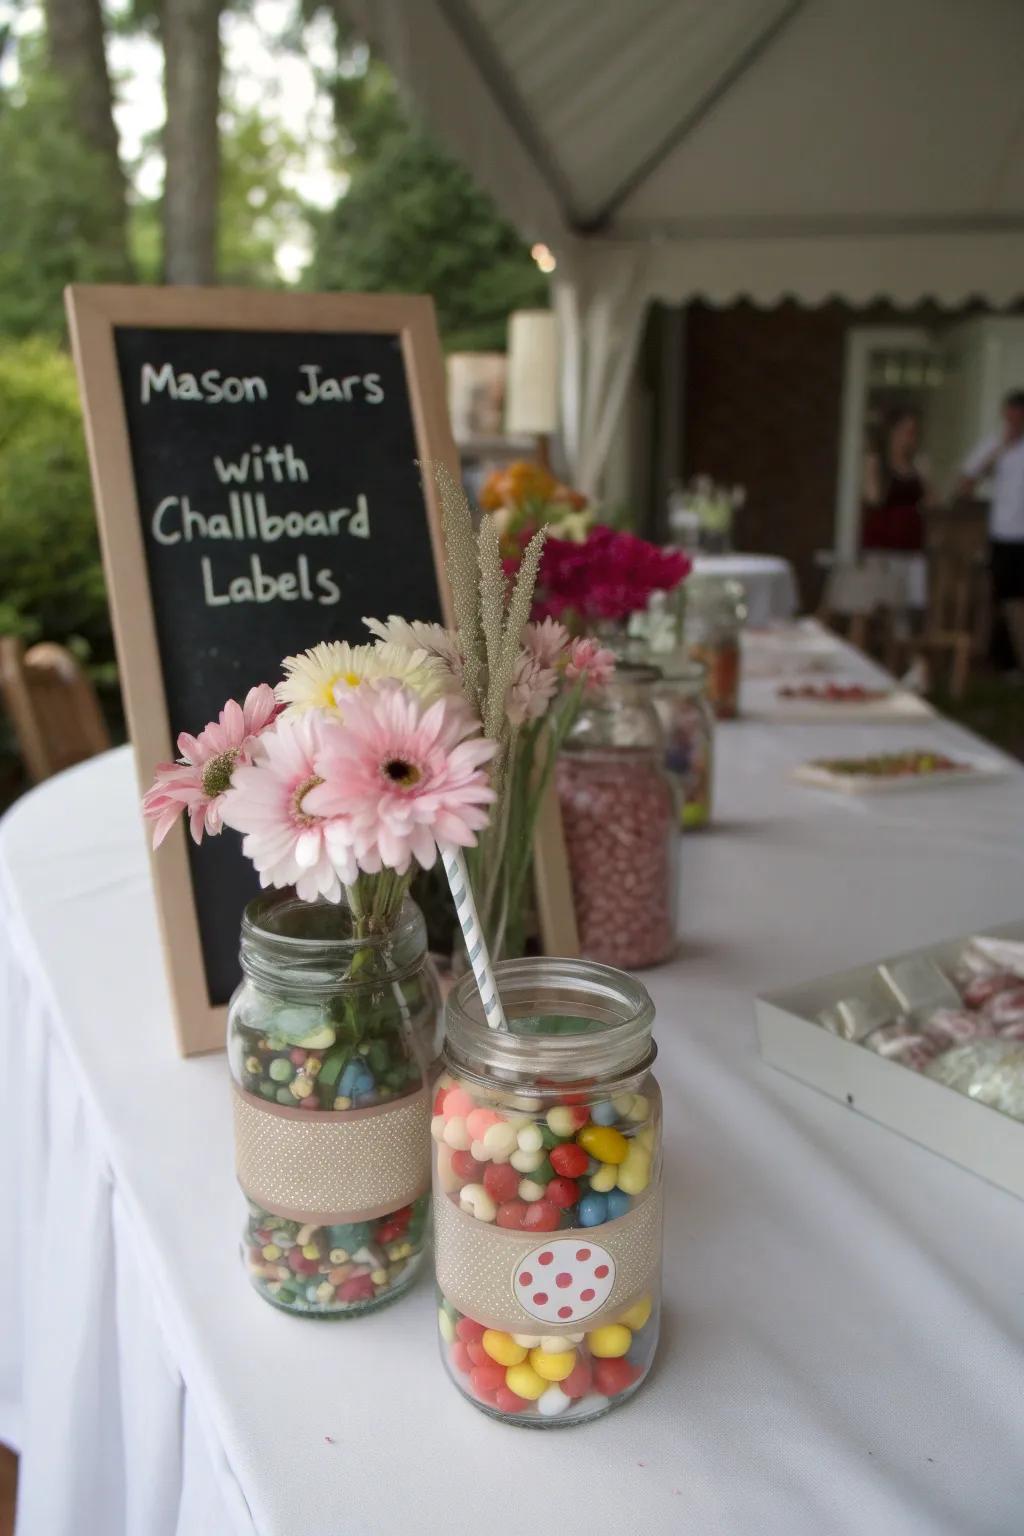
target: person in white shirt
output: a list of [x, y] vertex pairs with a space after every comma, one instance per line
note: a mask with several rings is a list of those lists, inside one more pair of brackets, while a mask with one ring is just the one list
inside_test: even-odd
[[1005, 618], [1019, 669], [1024, 672], [1024, 390], [1014, 390], [1005, 397], [1002, 410], [1003, 430], [979, 443], [963, 464], [957, 491], [963, 495], [973, 495], [980, 482], [991, 481], [989, 517], [990, 563], [994, 606]]

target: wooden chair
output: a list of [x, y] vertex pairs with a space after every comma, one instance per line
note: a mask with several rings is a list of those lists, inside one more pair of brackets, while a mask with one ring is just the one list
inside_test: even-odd
[[987, 568], [987, 540], [984, 519], [974, 504], [966, 503], [929, 514], [927, 532], [928, 600], [922, 633], [909, 648], [926, 663], [930, 686], [934, 686], [936, 665], [944, 658], [949, 662], [949, 689], [953, 698], [960, 699], [966, 688], [974, 658], [986, 651], [989, 626]]
[[61, 645], [44, 642], [25, 650], [20, 638], [0, 636], [0, 695], [12, 725], [24, 767], [31, 782], [38, 782], [72, 765], [108, 749], [112, 745], [94, 688], [73, 655]]

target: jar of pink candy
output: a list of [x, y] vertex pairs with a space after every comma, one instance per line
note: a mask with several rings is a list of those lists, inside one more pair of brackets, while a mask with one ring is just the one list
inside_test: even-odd
[[667, 959], [675, 945], [680, 821], [678, 783], [665, 767], [666, 744], [650, 689], [662, 676], [657, 668], [619, 664], [613, 681], [585, 701], [558, 761], [556, 774], [581, 951], [590, 958], [631, 971]]
[[442, 1359], [456, 1388], [486, 1412], [514, 1424], [541, 1427], [591, 1420], [634, 1394], [650, 1370], [658, 1339], [661, 1253], [661, 1100], [654, 1077], [653, 1006], [644, 986], [624, 973], [586, 961], [532, 958], [498, 964], [496, 972], [507, 1028], [488, 1028], [474, 977], [464, 976], [447, 999], [445, 1058], [433, 1105], [435, 1243]]

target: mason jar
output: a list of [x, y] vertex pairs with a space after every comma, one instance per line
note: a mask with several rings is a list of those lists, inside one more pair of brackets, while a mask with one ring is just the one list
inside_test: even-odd
[[660, 1094], [654, 1077], [653, 1006], [644, 986], [623, 972], [584, 960], [545, 958], [502, 962], [495, 969], [508, 1029], [488, 1029], [474, 977], [458, 981], [447, 1002], [445, 1049], [433, 1114], [435, 1254], [439, 1299], [438, 1324], [444, 1366], [458, 1390], [489, 1414], [515, 1424], [543, 1427], [590, 1420], [629, 1398], [646, 1379], [657, 1347], [660, 1305], [662, 1171]]
[[288, 1311], [327, 1319], [362, 1314], [393, 1300], [410, 1284], [421, 1262], [429, 1209], [429, 1146], [430, 1096], [439, 1051], [439, 998], [421, 913], [408, 899], [389, 932], [356, 938], [352, 916], [344, 901], [307, 903], [286, 892], [259, 897], [246, 908], [241, 933], [242, 982], [231, 1000], [228, 1021], [228, 1052], [233, 1085], [236, 1172], [249, 1205], [242, 1250], [250, 1280], [265, 1300]]
[[556, 764], [556, 777], [581, 950], [589, 958], [625, 969], [641, 968], [665, 960], [676, 944], [679, 826], [676, 784], [664, 766], [665, 740], [649, 688], [661, 678], [658, 668], [620, 663], [611, 682], [585, 699]]
[[665, 764], [679, 782], [681, 818], [684, 829], [699, 829], [710, 822], [712, 812], [714, 715], [707, 693], [707, 670], [702, 664], [665, 657], [660, 664], [661, 675], [651, 686], [651, 694], [665, 737]]
[[741, 662], [740, 638], [747, 614], [744, 590], [741, 584], [734, 580], [703, 574], [692, 574], [686, 583], [685, 646], [689, 658], [706, 668], [709, 699], [717, 719], [732, 719], [738, 715]]

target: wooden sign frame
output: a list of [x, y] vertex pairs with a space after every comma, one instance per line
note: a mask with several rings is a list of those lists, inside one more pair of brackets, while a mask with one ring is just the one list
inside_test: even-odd
[[[221, 288], [72, 285], [65, 296], [81, 396], [95, 503], [122, 687], [140, 790], [147, 788], [156, 764], [174, 757], [125, 406], [115, 344], [117, 327], [213, 330], [252, 332], [383, 333], [400, 337], [418, 458], [421, 463], [440, 462], [458, 480], [459, 462], [448, 422], [444, 365], [431, 298], [411, 295], [303, 294]], [[223, 1048], [227, 1008], [209, 1001], [183, 818], [150, 862], [179, 1049], [186, 1055]], [[575, 925], [568, 888], [560, 826], [547, 817], [545, 837], [534, 844], [546, 950], [557, 953], [575, 950]], [[423, 474], [423, 491], [441, 606], [447, 624], [454, 622], [444, 563], [440, 499], [432, 475]]]

